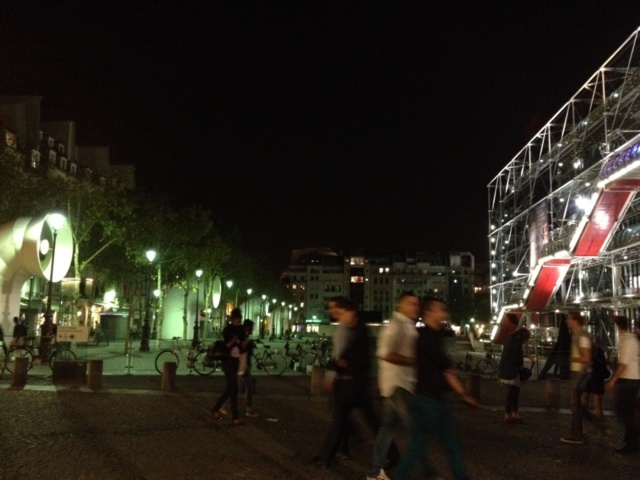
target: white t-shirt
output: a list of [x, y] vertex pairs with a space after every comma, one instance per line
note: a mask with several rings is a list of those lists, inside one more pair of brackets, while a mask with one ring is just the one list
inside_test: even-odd
[[[592, 349], [590, 336], [586, 331], [583, 330], [579, 332], [572, 332], [572, 336], [571, 357], [581, 357], [580, 348]], [[571, 372], [578, 372], [582, 373], [590, 370], [590, 365], [579, 362], [571, 362], [570, 367]]]
[[634, 333], [625, 333], [620, 335], [619, 340], [619, 363], [626, 365], [626, 367], [620, 378], [626, 379], [639, 380], [640, 378], [640, 343], [637, 337]]
[[381, 327], [377, 342], [378, 372], [379, 389], [382, 396], [387, 397], [391, 396], [397, 387], [403, 388], [414, 393], [416, 380], [416, 371], [414, 366], [403, 366], [391, 363], [380, 358], [392, 352], [408, 357], [415, 357], [415, 346], [418, 334], [414, 321], [402, 314], [395, 312], [386, 326]]

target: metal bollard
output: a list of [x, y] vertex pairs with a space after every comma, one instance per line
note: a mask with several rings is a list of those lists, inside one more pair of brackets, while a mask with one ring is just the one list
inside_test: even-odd
[[313, 366], [311, 374], [311, 395], [321, 395], [323, 392], [323, 385], [325, 373], [325, 369], [321, 367], [317, 366]]
[[89, 360], [88, 371], [87, 387], [93, 390], [98, 390], [102, 388], [103, 359], [98, 360]]
[[16, 388], [25, 386], [27, 382], [27, 375], [29, 367], [29, 358], [25, 357], [17, 357], [15, 360], [13, 377], [11, 386]]
[[481, 396], [480, 381], [480, 375], [473, 373], [467, 374], [465, 388], [468, 394], [475, 398], [476, 400], [480, 401]]
[[161, 389], [163, 391], [171, 392], [175, 391], [176, 387], [176, 382], [177, 362], [165, 362], [163, 366], [162, 382]]

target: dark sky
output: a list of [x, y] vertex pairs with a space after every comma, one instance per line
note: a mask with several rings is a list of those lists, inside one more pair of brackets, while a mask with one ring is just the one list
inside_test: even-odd
[[249, 251], [268, 256], [275, 270], [283, 269], [292, 249], [306, 246], [363, 247], [378, 249], [469, 250], [482, 262], [487, 256], [487, 184], [640, 24], [640, 1], [455, 1], [418, 2], [188, 2], [113, 1], [0, 2], [0, 94], [41, 94], [44, 120], [76, 120], [79, 145], [110, 145], [113, 163], [135, 163], [139, 186], [169, 193], [177, 205], [200, 204], [210, 209], [219, 224], [239, 226]]

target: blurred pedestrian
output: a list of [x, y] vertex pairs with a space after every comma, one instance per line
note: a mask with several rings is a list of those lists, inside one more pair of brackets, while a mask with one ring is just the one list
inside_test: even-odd
[[[603, 396], [605, 392], [605, 381], [612, 375], [607, 366], [607, 362], [603, 348], [594, 341], [594, 346], [592, 352], [592, 363], [591, 372], [581, 399], [583, 405], [588, 409], [590, 404], [591, 396], [593, 399], [593, 414], [597, 417], [599, 422], [603, 423], [607, 421], [604, 416], [603, 403]], [[586, 422], [583, 422], [583, 430], [586, 434], [587, 425]]]
[[[521, 371], [524, 367], [524, 356], [523, 345], [528, 341], [531, 336], [530, 330], [523, 328], [519, 328], [508, 336], [505, 342], [498, 370], [499, 383], [505, 385], [507, 389], [505, 403], [505, 410], [504, 419], [505, 423], [514, 424], [523, 422], [519, 412], [519, 401], [520, 389], [523, 383], [521, 376]], [[530, 358], [532, 362], [534, 358]]]
[[[456, 374], [453, 361], [446, 353], [445, 340], [442, 328], [448, 315], [444, 304], [441, 300], [433, 298], [425, 298], [422, 304], [422, 317], [425, 327], [418, 329], [419, 334], [416, 347], [417, 381], [414, 395], [410, 397], [411, 432], [406, 448], [393, 480], [409, 480], [414, 465], [421, 459], [428, 465], [425, 452], [427, 442], [430, 437], [436, 437], [440, 442], [456, 480], [467, 480], [468, 478], [449, 402], [445, 398], [446, 391], [452, 390], [460, 396], [467, 405], [478, 407], [476, 400], [466, 393]], [[427, 478], [438, 477], [437, 472], [433, 468], [425, 473]]]
[[[246, 334], [240, 358], [245, 357], [245, 361], [239, 361], [238, 378], [238, 390], [239, 394], [244, 393], [245, 397], [245, 415], [248, 417], [259, 417], [253, 406], [253, 398], [255, 391], [256, 380], [252, 375], [252, 363], [253, 351], [255, 348], [255, 343], [251, 337], [254, 329], [254, 322], [249, 319], [244, 319], [242, 326]], [[221, 414], [227, 414], [223, 406], [219, 410]]]
[[382, 403], [382, 414], [381, 425], [376, 436], [372, 458], [367, 475], [367, 480], [385, 480], [389, 478], [383, 470], [388, 457], [393, 464], [398, 462], [400, 454], [394, 440], [402, 429], [408, 429], [410, 424], [408, 405], [415, 388], [416, 379], [415, 362], [415, 350], [418, 333], [415, 325], [419, 315], [420, 307], [418, 297], [412, 292], [403, 292], [396, 301], [396, 309], [388, 323], [380, 329], [377, 342], [378, 374], [378, 382]]
[[8, 350], [8, 349], [5, 342], [4, 336], [4, 332], [1, 325], [0, 326], [0, 342], [2, 342], [2, 347], [5, 357], [7, 356]]
[[565, 320], [571, 332], [572, 341], [571, 346], [570, 366], [572, 383], [571, 407], [572, 411], [570, 429], [570, 434], [560, 439], [561, 442], [569, 444], [580, 445], [585, 443], [584, 428], [584, 420], [594, 423], [600, 429], [601, 433], [606, 433], [606, 425], [602, 422], [585, 407], [582, 402], [582, 395], [585, 391], [591, 374], [592, 352], [592, 340], [588, 332], [584, 329], [585, 319], [579, 312], [569, 312]]
[[239, 359], [246, 336], [245, 331], [241, 324], [242, 320], [242, 314], [240, 308], [234, 308], [231, 313], [230, 317], [230, 321], [224, 328], [222, 332], [222, 338], [225, 344], [227, 351], [221, 362], [223, 372], [225, 376], [225, 389], [218, 398], [212, 409], [212, 415], [216, 421], [221, 421], [224, 417], [220, 410], [228, 398], [229, 399], [231, 408], [232, 418], [232, 424], [236, 426], [245, 424], [239, 417], [238, 402], [238, 379]]
[[558, 336], [550, 353], [538, 376], [539, 379], [544, 379], [548, 377], [548, 372], [553, 369], [552, 376], [568, 380], [570, 376], [569, 361], [571, 346], [571, 334], [566, 322], [562, 321], [558, 328]]
[[26, 328], [17, 316], [13, 318], [14, 327], [13, 328], [13, 336], [11, 344], [11, 347], [15, 347], [18, 346], [23, 345], [27, 332], [26, 333]]
[[624, 427], [624, 445], [620, 448], [616, 449], [616, 453], [623, 454], [640, 454], [640, 427], [637, 410], [638, 394], [640, 390], [640, 343], [636, 335], [630, 332], [627, 317], [615, 315], [612, 319], [618, 329], [619, 337], [619, 347], [618, 364], [606, 387], [608, 391], [615, 390], [615, 411], [618, 419]]
[[355, 304], [349, 300], [342, 298], [335, 298], [335, 314], [339, 324], [334, 330], [332, 358], [327, 370], [324, 382], [325, 388], [333, 393], [333, 412], [331, 425], [322, 444], [318, 458], [318, 465], [324, 467], [329, 466], [335, 457], [341, 442], [349, 427], [349, 414], [355, 409], [361, 410], [370, 426], [375, 432], [378, 422], [371, 403], [370, 390], [371, 366], [371, 354], [369, 338], [366, 326], [358, 317]]

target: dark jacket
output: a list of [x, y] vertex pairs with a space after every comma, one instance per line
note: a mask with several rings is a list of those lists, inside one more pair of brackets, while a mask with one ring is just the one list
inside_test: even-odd
[[505, 342], [503, 351], [499, 366], [498, 377], [507, 380], [513, 379], [519, 376], [520, 369], [523, 367], [524, 361], [524, 356], [522, 343], [520, 339], [514, 335], [510, 335]]
[[364, 379], [369, 379], [370, 375], [372, 355], [368, 332], [364, 323], [358, 318], [358, 323], [354, 326], [349, 328], [349, 337], [348, 342], [339, 358], [346, 360], [347, 367], [338, 367], [333, 361], [330, 368], [336, 371], [338, 377], [343, 376]]

